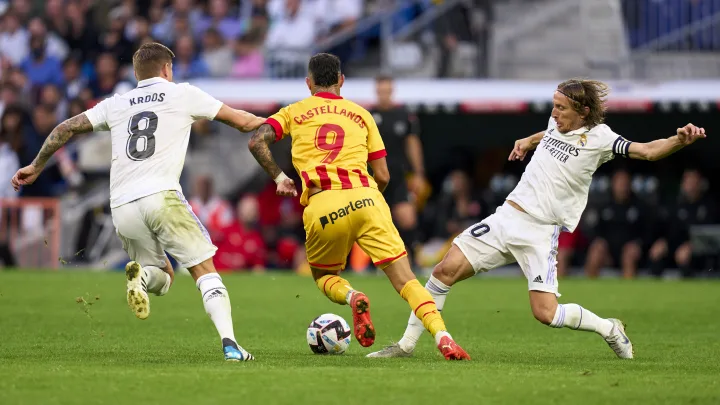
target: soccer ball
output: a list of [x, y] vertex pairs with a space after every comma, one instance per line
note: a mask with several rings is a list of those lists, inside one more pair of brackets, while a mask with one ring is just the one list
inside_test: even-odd
[[340, 316], [333, 314], [323, 314], [314, 319], [308, 327], [306, 336], [309, 347], [315, 354], [343, 354], [347, 349], [351, 340], [351, 329], [347, 322]]

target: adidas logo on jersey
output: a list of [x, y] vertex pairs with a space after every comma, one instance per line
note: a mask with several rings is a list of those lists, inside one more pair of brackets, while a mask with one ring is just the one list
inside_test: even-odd
[[335, 221], [346, 216], [350, 214], [351, 211], [355, 211], [363, 208], [369, 206], [375, 206], [374, 200], [370, 198], [366, 198], [364, 199], [349, 203], [346, 207], [342, 207], [336, 211], [321, 217], [320, 222], [323, 229], [325, 229], [326, 225], [335, 223]]
[[543, 283], [543, 281], [540, 275], [538, 275], [533, 281], [533, 282], [538, 283]]

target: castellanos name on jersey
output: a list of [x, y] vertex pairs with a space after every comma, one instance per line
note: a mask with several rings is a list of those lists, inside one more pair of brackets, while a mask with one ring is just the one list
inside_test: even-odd
[[597, 125], [591, 129], [583, 128], [565, 133], [559, 133], [555, 121], [551, 118], [544, 136], [516, 187], [507, 198], [521, 206], [527, 213], [538, 219], [563, 226], [566, 231], [574, 231], [586, 206], [592, 177], [597, 168], [604, 163], [613, 159], [615, 155], [627, 156], [630, 142], [612, 131], [606, 124]]
[[111, 203], [112, 208], [158, 192], [169, 190], [182, 191], [179, 180], [188, 146], [191, 124], [200, 119], [214, 119], [222, 106], [221, 102], [196, 87], [186, 83], [176, 84], [157, 77], [140, 81], [136, 88], [124, 94], [107, 98], [85, 113], [96, 131], [109, 131], [112, 139], [112, 155], [110, 179]]

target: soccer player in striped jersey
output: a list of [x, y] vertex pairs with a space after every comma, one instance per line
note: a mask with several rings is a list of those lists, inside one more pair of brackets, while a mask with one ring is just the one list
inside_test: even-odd
[[[374, 343], [375, 331], [370, 315], [370, 301], [366, 295], [355, 289], [338, 274], [344, 269], [349, 252], [355, 242], [370, 256], [376, 266], [383, 269], [395, 288], [408, 303], [423, 325], [434, 337], [438, 347], [447, 360], [469, 359], [468, 355], [450, 336], [431, 296], [420, 284], [412, 273], [403, 241], [393, 223], [390, 210], [382, 194], [390, 179], [383, 142], [371, 114], [360, 106], [339, 96], [344, 81], [338, 57], [327, 54], [316, 54], [309, 61], [309, 76], [306, 81], [312, 96], [284, 108], [267, 120], [250, 139], [249, 148], [259, 163], [277, 184], [277, 193], [286, 196], [296, 196], [295, 184], [281, 170], [272, 157], [269, 146], [287, 136], [292, 136], [292, 162], [303, 182], [300, 203], [306, 206], [303, 216], [306, 238], [307, 257], [317, 286], [331, 301], [343, 305], [348, 304], [352, 307], [355, 338], [366, 348]], [[367, 171], [368, 161], [373, 171], [373, 177]]]
[[[426, 285], [441, 311], [452, 285], [476, 274], [515, 262], [519, 264], [528, 281], [530, 307], [537, 321], [553, 327], [595, 332], [603, 337], [619, 358], [633, 358], [633, 347], [625, 332], [624, 324], [616, 319], [604, 319], [577, 304], [559, 304], [556, 271], [558, 239], [560, 232], [574, 230], [586, 205], [593, 174], [599, 166], [617, 156], [646, 160], [661, 159], [706, 136], [704, 129], [690, 124], [678, 129], [676, 136], [647, 143], [631, 143], [603, 124], [608, 87], [604, 83], [590, 80], [569, 80], [560, 84], [554, 93], [552, 115], [546, 130], [516, 142], [508, 160], [523, 160], [529, 151], [537, 149], [519, 183], [493, 215], [466, 230], [454, 240], [453, 246], [434, 270]], [[423, 331], [415, 315], [411, 314], [404, 337], [397, 343], [367, 357], [407, 357], [411, 355]]]

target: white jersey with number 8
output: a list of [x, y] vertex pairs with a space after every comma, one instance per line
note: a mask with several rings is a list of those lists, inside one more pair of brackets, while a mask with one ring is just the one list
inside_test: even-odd
[[222, 106], [221, 102], [199, 89], [186, 83], [176, 84], [157, 77], [140, 81], [136, 88], [124, 94], [107, 98], [85, 113], [94, 129], [100, 131], [110, 131], [112, 140], [112, 155], [110, 179], [111, 209], [143, 197], [163, 191], [182, 191], [179, 181], [187, 150], [191, 126], [197, 119], [213, 119]]

